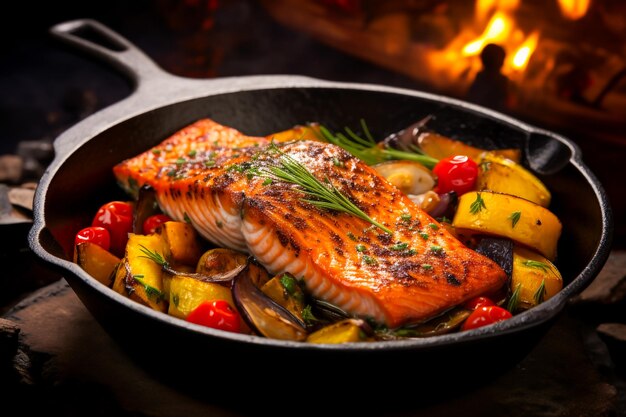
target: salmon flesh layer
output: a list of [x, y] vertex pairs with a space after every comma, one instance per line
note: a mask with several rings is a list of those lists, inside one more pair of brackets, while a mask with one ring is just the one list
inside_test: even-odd
[[[189, 221], [203, 237], [218, 245], [250, 253], [273, 274], [290, 273], [303, 280], [313, 296], [331, 303], [356, 316], [371, 318], [390, 327], [425, 321], [475, 296], [499, 290], [507, 278], [505, 272], [493, 261], [466, 247], [401, 192], [365, 164], [337, 146], [317, 141], [297, 140], [271, 145], [271, 138], [246, 136], [235, 130], [205, 119], [185, 128], [155, 147], [114, 167], [114, 174], [121, 185], [131, 192], [146, 183], [154, 188], [161, 208], [174, 219]], [[267, 177], [266, 172], [279, 164], [281, 153], [295, 159], [322, 182], [329, 182], [369, 216], [391, 230], [392, 235], [351, 214], [320, 208], [308, 202], [300, 186]]]

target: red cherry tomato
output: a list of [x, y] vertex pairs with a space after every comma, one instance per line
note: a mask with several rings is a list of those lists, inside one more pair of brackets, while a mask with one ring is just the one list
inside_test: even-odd
[[95, 244], [99, 246], [108, 251], [110, 248], [110, 235], [107, 229], [100, 227], [95, 227], [91, 226], [83, 229], [78, 232], [75, 237], [75, 245], [84, 242], [90, 242]]
[[506, 309], [496, 306], [482, 306], [473, 311], [463, 324], [462, 329], [467, 330], [474, 329], [511, 318], [512, 314]]
[[127, 202], [118, 201], [114, 201], [105, 204], [98, 210], [92, 222], [92, 226], [96, 226], [103, 227], [109, 231], [111, 239], [111, 251], [115, 254], [119, 256], [123, 255], [128, 238], [128, 233], [132, 232], [133, 214], [133, 205]]
[[454, 190], [459, 196], [474, 189], [478, 174], [478, 167], [476, 163], [468, 157], [464, 155], [457, 155], [451, 157], [445, 158], [439, 161], [433, 169], [433, 173], [437, 176], [438, 180], [436, 189], [438, 193], [443, 194]]
[[155, 233], [156, 229], [162, 224], [168, 221], [173, 221], [170, 217], [164, 214], [157, 214], [148, 217], [143, 223], [142, 228], [144, 234], [150, 234]]
[[472, 298], [465, 302], [464, 307], [471, 310], [475, 310], [480, 307], [488, 306], [492, 306], [496, 305], [492, 300], [486, 297], [482, 296], [480, 296]]
[[193, 323], [203, 325], [209, 327], [227, 331], [236, 332], [240, 332], [240, 317], [238, 312], [225, 300], [214, 300], [212, 301], [205, 301], [188, 314], [186, 320]]

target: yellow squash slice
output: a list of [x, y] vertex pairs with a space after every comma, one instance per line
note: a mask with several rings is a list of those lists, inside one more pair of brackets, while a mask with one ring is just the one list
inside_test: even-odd
[[468, 229], [476, 232], [507, 237], [523, 245], [533, 248], [550, 260], [554, 260], [557, 252], [557, 243], [561, 233], [562, 225], [558, 218], [546, 208], [525, 199], [506, 194], [484, 191], [479, 192], [470, 192], [460, 196], [458, 208], [452, 223], [455, 228], [462, 229]]
[[552, 297], [562, 289], [563, 281], [560, 273], [556, 267], [547, 259], [539, 254], [523, 247], [515, 246], [513, 253], [513, 270], [511, 284], [511, 290], [514, 291], [518, 288], [518, 297], [519, 307], [523, 309], [531, 308]]
[[521, 165], [508, 158], [490, 152], [482, 154], [479, 163], [480, 169], [477, 184], [477, 190], [486, 190], [514, 195], [531, 201], [544, 207], [548, 207], [551, 199], [551, 194], [544, 184], [534, 175]]

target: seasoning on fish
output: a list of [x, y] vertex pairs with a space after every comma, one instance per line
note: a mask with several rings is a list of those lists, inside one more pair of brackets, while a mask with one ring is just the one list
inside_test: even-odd
[[[390, 327], [425, 321], [473, 297], [498, 290], [507, 280], [505, 272], [494, 262], [463, 245], [443, 227], [431, 227], [438, 223], [373, 169], [335, 145], [281, 135], [282, 143], [273, 144], [271, 137], [251, 137], [205, 118], [182, 130], [152, 149], [117, 165], [114, 172], [120, 184], [131, 191], [145, 184], [154, 187], [160, 207], [175, 220], [188, 220], [203, 237], [219, 245], [250, 253], [272, 274], [288, 273], [303, 281], [311, 295], [331, 303], [354, 315], [373, 319]], [[270, 177], [266, 173], [279, 166], [282, 154], [300, 164], [322, 184], [335, 189], [384, 229], [352, 214], [322, 207], [300, 185]]]

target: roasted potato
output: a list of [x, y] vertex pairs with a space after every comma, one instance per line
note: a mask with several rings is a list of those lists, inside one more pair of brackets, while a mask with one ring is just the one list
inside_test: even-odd
[[112, 286], [114, 278], [115, 269], [121, 260], [110, 252], [91, 242], [80, 242], [75, 247], [74, 261], [93, 277], [98, 281], [107, 286]]

